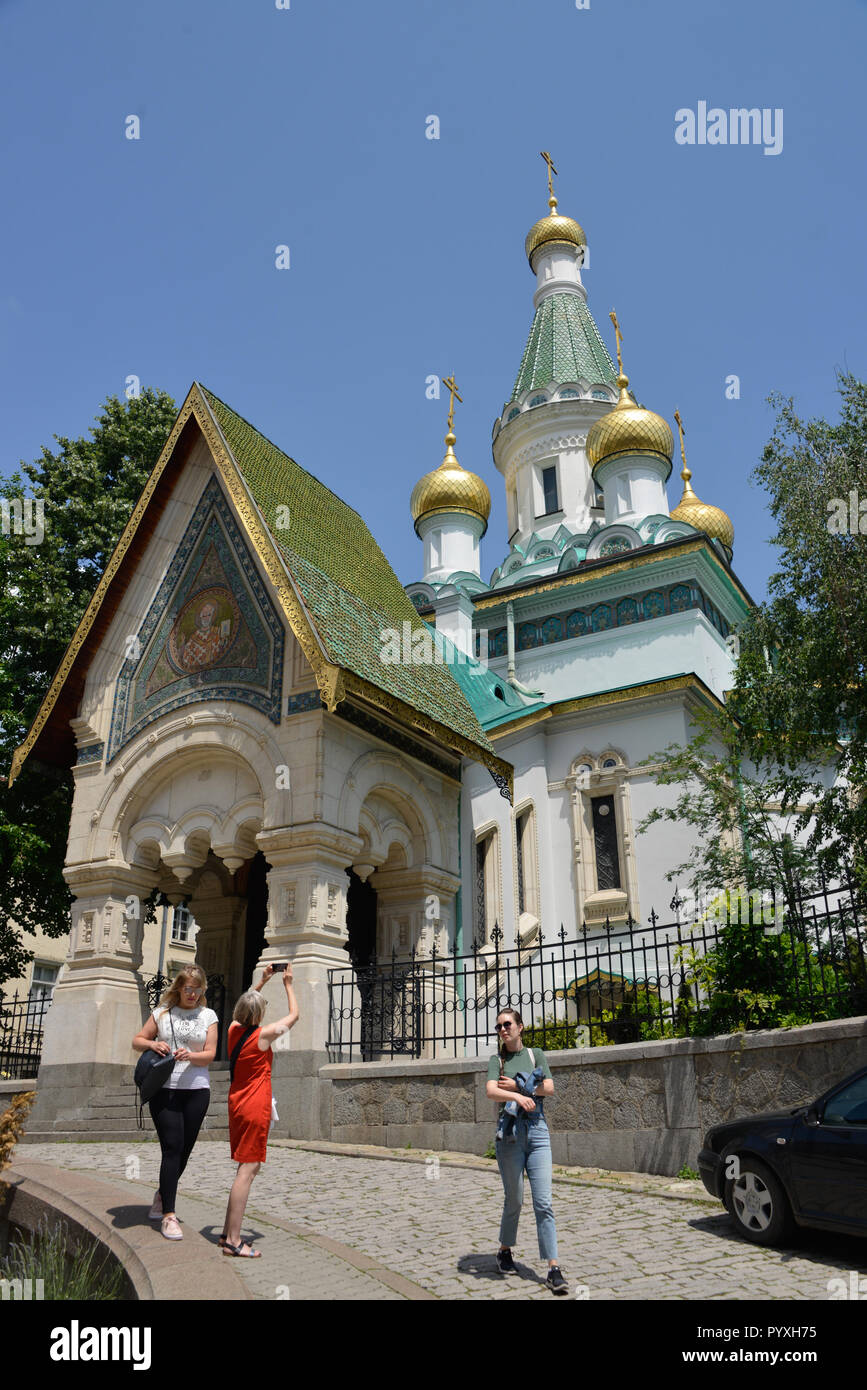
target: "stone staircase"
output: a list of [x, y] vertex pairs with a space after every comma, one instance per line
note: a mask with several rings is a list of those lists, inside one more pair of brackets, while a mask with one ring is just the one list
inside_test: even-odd
[[[138, 1128], [138, 1093], [130, 1072], [129, 1084], [125, 1086], [108, 1086], [96, 1091], [87, 1106], [74, 1118], [58, 1119], [52, 1129], [29, 1127], [21, 1138], [20, 1143], [55, 1141], [106, 1141], [127, 1142], [158, 1141], [147, 1104], [143, 1113], [144, 1130]], [[229, 1086], [228, 1064], [210, 1068], [211, 1096], [209, 1108], [198, 1140], [217, 1140], [229, 1142], [227, 1103]]]

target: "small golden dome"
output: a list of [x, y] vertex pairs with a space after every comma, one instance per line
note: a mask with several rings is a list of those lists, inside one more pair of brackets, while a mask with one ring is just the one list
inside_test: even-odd
[[451, 429], [445, 438], [447, 451], [441, 465], [422, 477], [413, 488], [410, 505], [416, 532], [421, 518], [434, 512], [457, 512], [479, 517], [483, 522], [486, 531], [491, 508], [491, 499], [489, 489], [481, 478], [461, 466], [454, 452], [456, 437]]
[[666, 421], [653, 412], [638, 406], [628, 393], [628, 378], [622, 373], [615, 379], [620, 391], [620, 397], [614, 409], [595, 422], [588, 433], [586, 444], [586, 454], [594, 472], [605, 459], [624, 454], [656, 455], [664, 458], [671, 465], [674, 444], [672, 432]]
[[557, 214], [557, 199], [552, 195], [549, 201], [550, 215], [538, 221], [531, 229], [525, 241], [525, 251], [531, 266], [533, 254], [538, 247], [544, 244], [556, 242], [565, 242], [581, 248], [586, 248], [586, 236], [580, 225], [574, 219]]
[[684, 484], [683, 495], [676, 509], [671, 512], [672, 519], [685, 522], [714, 539], [719, 539], [730, 555], [733, 549], [734, 529], [732, 521], [722, 509], [703, 502], [697, 497], [690, 484], [691, 472], [686, 466], [681, 473]]

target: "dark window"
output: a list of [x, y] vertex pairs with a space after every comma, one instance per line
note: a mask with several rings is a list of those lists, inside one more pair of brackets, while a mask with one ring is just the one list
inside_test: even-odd
[[542, 480], [544, 495], [544, 506], [546, 514], [559, 510], [557, 490], [556, 467], [551, 466], [542, 470]]
[[487, 935], [486, 885], [485, 879], [487, 840], [479, 840], [476, 845], [476, 913], [478, 936], [482, 942], [486, 941]]
[[190, 912], [186, 906], [180, 905], [173, 908], [172, 934], [171, 932], [172, 941], [180, 943], [190, 943], [191, 919]]
[[529, 813], [524, 813], [516, 820], [518, 909], [519, 915], [525, 911], [525, 881], [524, 866], [525, 838], [529, 816]]
[[614, 796], [593, 798], [592, 811], [598, 890], [620, 889], [621, 885], [614, 801]]

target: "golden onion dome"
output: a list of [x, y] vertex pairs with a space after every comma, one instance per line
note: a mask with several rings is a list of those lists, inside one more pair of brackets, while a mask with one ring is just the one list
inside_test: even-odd
[[448, 449], [441, 465], [425, 475], [417, 482], [412, 492], [410, 506], [415, 528], [418, 534], [418, 523], [423, 517], [436, 512], [457, 512], [477, 517], [483, 521], [486, 530], [491, 508], [491, 499], [489, 489], [481, 478], [461, 466], [454, 452], [456, 437], [451, 429], [444, 439]]
[[615, 378], [621, 394], [615, 408], [595, 422], [588, 433], [586, 444], [586, 453], [593, 472], [606, 459], [625, 454], [655, 455], [663, 458], [671, 465], [674, 444], [672, 432], [666, 421], [655, 413], [636, 404], [628, 392], [628, 377], [621, 373]]
[[552, 195], [549, 201], [550, 215], [536, 222], [528, 234], [525, 243], [525, 251], [531, 266], [534, 252], [542, 245], [555, 242], [568, 243], [581, 248], [586, 248], [586, 236], [580, 225], [574, 219], [557, 214], [557, 199]]
[[721, 508], [702, 502], [693, 491], [690, 481], [692, 474], [685, 466], [680, 476], [684, 482], [684, 491], [677, 508], [670, 513], [672, 519], [685, 522], [714, 539], [719, 540], [730, 555], [733, 549], [734, 529], [731, 519]]

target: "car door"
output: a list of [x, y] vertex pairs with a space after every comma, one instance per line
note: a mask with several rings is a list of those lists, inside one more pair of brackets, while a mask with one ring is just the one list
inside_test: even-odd
[[867, 1072], [847, 1082], [825, 1099], [819, 1110], [819, 1123], [811, 1123], [807, 1116], [800, 1117], [790, 1140], [789, 1160], [796, 1201], [802, 1218], [819, 1223], [841, 1223], [855, 1231], [867, 1231]]

